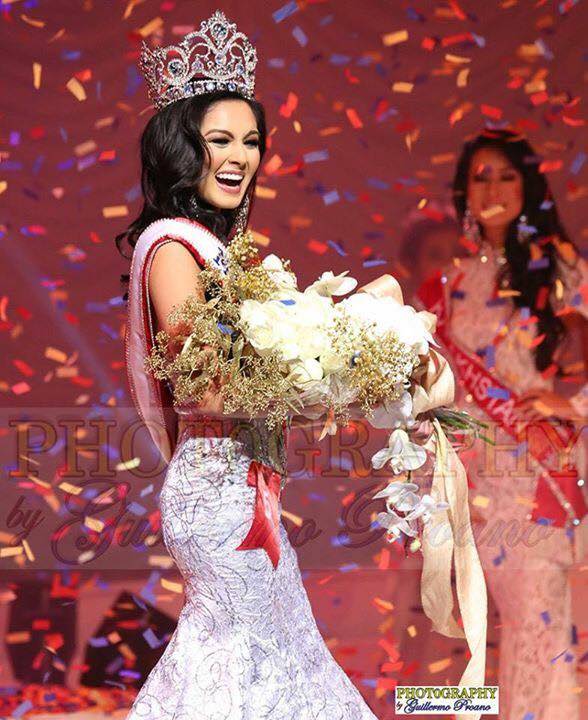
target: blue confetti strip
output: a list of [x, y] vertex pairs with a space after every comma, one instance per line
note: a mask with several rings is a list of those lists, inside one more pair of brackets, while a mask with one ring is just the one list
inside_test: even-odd
[[308, 42], [308, 38], [304, 31], [298, 25], [292, 30], [292, 34], [294, 38], [302, 47], [306, 46]]
[[299, 9], [297, 2], [293, 1], [289, 2], [277, 10], [272, 14], [273, 19], [276, 24], [281, 22], [292, 15], [296, 13]]
[[323, 201], [326, 206], [339, 202], [340, 198], [338, 191], [336, 189], [323, 194]]

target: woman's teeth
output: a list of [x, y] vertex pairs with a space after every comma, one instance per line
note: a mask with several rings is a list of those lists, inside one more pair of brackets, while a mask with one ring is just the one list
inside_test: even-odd
[[220, 187], [226, 192], [233, 194], [238, 194], [240, 191], [240, 186], [244, 176], [237, 173], [223, 172], [217, 174], [215, 177]]
[[482, 209], [480, 213], [481, 217], [486, 220], [494, 216], [503, 212], [507, 208], [503, 204], [497, 203], [488, 206]]

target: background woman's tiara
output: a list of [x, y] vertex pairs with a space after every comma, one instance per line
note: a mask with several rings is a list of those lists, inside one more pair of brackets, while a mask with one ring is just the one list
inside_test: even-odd
[[254, 98], [255, 72], [257, 61], [256, 51], [245, 35], [237, 30], [236, 24], [229, 22], [223, 13], [218, 10], [208, 19], [202, 22], [199, 30], [191, 32], [182, 39], [179, 44], [156, 48], [151, 51], [143, 40], [139, 64], [147, 82], [149, 97], [158, 110], [177, 100], [217, 90], [236, 91], [248, 98]]

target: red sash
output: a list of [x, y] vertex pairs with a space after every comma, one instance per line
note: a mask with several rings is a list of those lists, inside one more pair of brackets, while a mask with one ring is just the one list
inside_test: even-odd
[[478, 359], [459, 347], [450, 336], [446, 298], [440, 273], [419, 287], [418, 296], [428, 310], [438, 315], [437, 334], [452, 355], [457, 374], [463, 385], [483, 412], [524, 448], [544, 469], [538, 480], [532, 515], [532, 520], [560, 527], [566, 527], [571, 524], [577, 525], [588, 512], [588, 507], [582, 488], [578, 483], [579, 477], [578, 470], [570, 461], [570, 453], [578, 437], [572, 428], [564, 425], [558, 426], [547, 420], [529, 423], [516, 405], [518, 396], [491, 374]]

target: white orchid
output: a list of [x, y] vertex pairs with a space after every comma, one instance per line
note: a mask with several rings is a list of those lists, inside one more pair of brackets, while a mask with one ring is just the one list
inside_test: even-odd
[[305, 292], [313, 291], [322, 296], [328, 297], [345, 295], [354, 290], [357, 285], [357, 279], [350, 277], [346, 277], [349, 271], [345, 271], [335, 276], [332, 271], [327, 271], [322, 273], [319, 279], [307, 288]]
[[386, 400], [374, 407], [372, 415], [368, 416], [368, 420], [371, 425], [376, 428], [389, 428], [394, 429], [402, 427], [411, 428], [416, 422], [412, 416], [413, 403], [411, 394], [405, 390], [397, 400]]
[[420, 467], [426, 462], [427, 456], [426, 450], [419, 445], [411, 441], [405, 429], [397, 428], [390, 434], [388, 442], [388, 446], [375, 453], [372, 459], [372, 466], [376, 469], [381, 469], [388, 461], [394, 474], [400, 474], [407, 471], [416, 469]]
[[374, 499], [384, 498], [392, 504], [396, 504], [401, 499], [403, 495], [409, 492], [413, 493], [418, 490], [418, 485], [409, 482], [401, 481], [392, 481], [384, 489], [373, 496]]
[[399, 516], [395, 512], [381, 512], [377, 515], [376, 520], [379, 525], [387, 529], [387, 534], [389, 537], [398, 538], [402, 533], [409, 536], [414, 537], [418, 536], [418, 528], [416, 523], [410, 521], [406, 518]]
[[[385, 489], [374, 495], [374, 499], [386, 498], [386, 512], [377, 514], [377, 522], [388, 530], [388, 535], [397, 537], [402, 533], [415, 538], [418, 534], [418, 526], [417, 522], [420, 518], [423, 523], [428, 523], [433, 514], [449, 507], [446, 502], [437, 502], [431, 495], [426, 494], [421, 497], [414, 492], [419, 489], [416, 483], [393, 481]], [[403, 512], [402, 516], [395, 511]]]
[[437, 502], [430, 494], [425, 494], [422, 496], [416, 496], [417, 501], [410, 512], [411, 519], [421, 518], [424, 523], [428, 522], [433, 514], [442, 510], [446, 510], [449, 506], [449, 504], [445, 502]]

